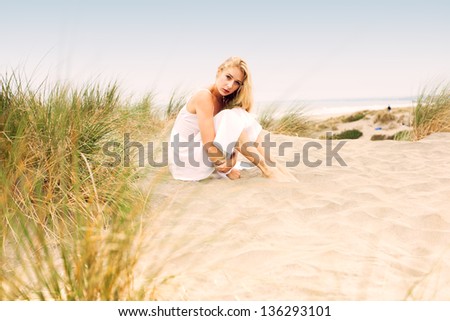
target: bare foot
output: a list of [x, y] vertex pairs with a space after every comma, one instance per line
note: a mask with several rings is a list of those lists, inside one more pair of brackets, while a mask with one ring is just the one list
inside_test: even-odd
[[226, 175], [228, 176], [227, 177], [231, 179], [231, 180], [235, 180], [240, 178], [240, 171], [236, 169], [232, 169], [230, 173]]

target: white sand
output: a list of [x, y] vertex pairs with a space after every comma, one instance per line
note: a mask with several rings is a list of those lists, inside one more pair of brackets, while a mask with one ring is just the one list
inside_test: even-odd
[[[332, 166], [307, 167], [303, 163], [289, 170], [299, 179], [300, 183], [277, 183], [261, 177], [256, 168], [242, 173], [242, 179], [235, 181], [210, 179], [197, 183], [174, 181], [165, 167], [156, 178], [147, 180], [144, 189], [152, 189], [151, 209], [154, 216], [148, 225], [147, 244], [142, 260], [147, 264], [146, 273], [155, 273], [153, 282], [148, 281], [149, 287], [155, 285], [154, 298], [165, 300], [448, 300], [450, 295], [450, 133], [434, 134], [418, 142], [379, 141], [356, 140], [347, 142], [339, 153], [348, 166], [341, 166], [334, 159]], [[325, 141], [281, 136], [274, 136], [277, 142], [292, 141], [294, 146], [279, 160], [288, 162], [307, 142], [316, 141], [323, 146], [323, 150], [311, 149], [310, 160], [325, 160]]]

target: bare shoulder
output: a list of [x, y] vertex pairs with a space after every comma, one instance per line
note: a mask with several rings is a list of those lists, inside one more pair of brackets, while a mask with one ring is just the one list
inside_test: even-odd
[[205, 111], [209, 109], [213, 110], [214, 103], [212, 94], [209, 91], [205, 90], [199, 90], [192, 96], [187, 106], [188, 111], [191, 113], [196, 114], [198, 109], [200, 108]]

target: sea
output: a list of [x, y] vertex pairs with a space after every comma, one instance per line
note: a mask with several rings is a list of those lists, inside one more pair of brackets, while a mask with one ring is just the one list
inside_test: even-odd
[[259, 113], [267, 109], [276, 109], [275, 114], [282, 114], [290, 110], [296, 110], [300, 109], [302, 113], [307, 116], [334, 116], [353, 113], [358, 111], [367, 110], [380, 110], [389, 108], [411, 107], [416, 104], [416, 97], [389, 97], [385, 98], [366, 98], [334, 99], [302, 100], [292, 100], [264, 102], [255, 102], [254, 112]]

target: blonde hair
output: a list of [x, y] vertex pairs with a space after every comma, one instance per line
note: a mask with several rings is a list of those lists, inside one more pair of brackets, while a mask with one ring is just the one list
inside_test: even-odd
[[230, 109], [234, 107], [241, 107], [250, 112], [252, 108], [253, 104], [252, 81], [251, 75], [247, 64], [244, 60], [239, 57], [233, 56], [224, 61], [218, 68], [217, 75], [225, 69], [232, 67], [237, 67], [244, 73], [244, 78], [242, 84], [234, 93], [228, 96], [224, 97], [225, 104], [225, 108]]

